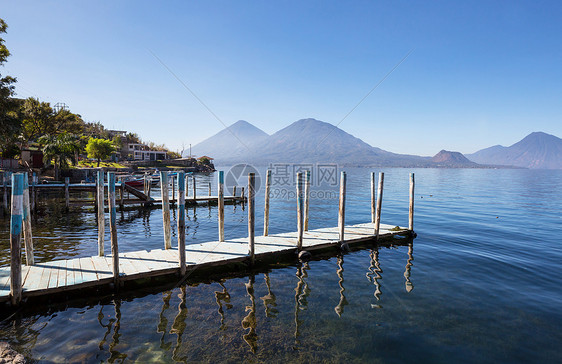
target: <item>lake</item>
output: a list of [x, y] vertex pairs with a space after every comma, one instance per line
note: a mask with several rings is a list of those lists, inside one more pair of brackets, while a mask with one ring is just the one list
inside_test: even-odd
[[[241, 362], [296, 362], [467, 363], [541, 363], [562, 362], [559, 346], [562, 341], [562, 292], [560, 285], [562, 214], [562, 171], [503, 169], [386, 169], [381, 223], [408, 226], [408, 173], [416, 173], [415, 223], [416, 238], [410, 246], [372, 247], [302, 264], [287, 265], [250, 275], [181, 286], [163, 291], [140, 292], [120, 298], [106, 297], [62, 310], [46, 308], [29, 315], [1, 316], [0, 340], [8, 341], [29, 358], [41, 362]], [[97, 233], [95, 216], [91, 207], [77, 208], [65, 214], [60, 200], [49, 200], [33, 223], [37, 261], [41, 261], [97, 254]], [[118, 235], [120, 251], [163, 248], [162, 213], [160, 209], [118, 212]], [[370, 221], [370, 169], [347, 168], [346, 224]], [[321, 184], [313, 171], [313, 197], [310, 208], [310, 229], [337, 225], [337, 186], [328, 180]], [[273, 185], [275, 196], [271, 202], [270, 233], [296, 230], [296, 202], [290, 194], [294, 189], [291, 178]], [[217, 239], [217, 207], [187, 208], [186, 240], [188, 244]], [[247, 211], [238, 205], [225, 207], [225, 236], [230, 238], [247, 236]], [[8, 218], [0, 219], [0, 266], [9, 265]], [[263, 189], [256, 194], [256, 233], [261, 232], [263, 217]], [[215, 189], [216, 175], [198, 175], [199, 195], [205, 195], [209, 181]], [[177, 236], [173, 220], [173, 239]]]

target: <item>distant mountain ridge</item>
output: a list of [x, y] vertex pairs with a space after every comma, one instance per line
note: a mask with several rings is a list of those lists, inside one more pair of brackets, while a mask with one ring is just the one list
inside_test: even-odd
[[552, 135], [542, 132], [533, 132], [518, 142], [508, 147], [498, 145], [483, 149], [471, 154], [465, 156], [474, 162], [484, 164], [511, 165], [519, 167], [537, 169], [562, 169], [562, 139]]
[[270, 135], [246, 121], [241, 120], [237, 122], [193, 147], [193, 155], [207, 155], [215, 158], [215, 162], [221, 164], [249, 163], [263, 165], [274, 163], [334, 163], [351, 166], [394, 167], [494, 168], [514, 166], [528, 168], [562, 168], [562, 140], [554, 136], [539, 132], [531, 134], [511, 147], [496, 146], [487, 148], [465, 157], [462, 153], [443, 150], [433, 157], [426, 157], [393, 153], [372, 146], [360, 139], [331, 124], [311, 118], [299, 120]]

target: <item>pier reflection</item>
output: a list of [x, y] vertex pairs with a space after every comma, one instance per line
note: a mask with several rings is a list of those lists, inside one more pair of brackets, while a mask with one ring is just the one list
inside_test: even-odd
[[178, 305], [178, 312], [175, 318], [170, 331], [170, 334], [174, 334], [177, 336], [176, 343], [173, 350], [172, 355], [172, 359], [175, 361], [186, 362], [188, 358], [184, 355], [180, 356], [182, 340], [182, 336], [186, 327], [186, 319], [188, 312], [186, 304], [186, 285], [180, 287], [180, 292], [177, 296], [181, 299]]
[[301, 264], [303, 265], [299, 265], [297, 269], [296, 276], [298, 278], [297, 285], [295, 289], [295, 311], [294, 315], [295, 329], [294, 336], [295, 340], [294, 344], [293, 349], [297, 350], [300, 345], [300, 329], [302, 322], [299, 318], [300, 311], [307, 310], [308, 306], [307, 298], [311, 291], [306, 280], [308, 277], [308, 272], [306, 272], [310, 269], [308, 261]]
[[218, 306], [218, 312], [220, 316], [220, 330], [225, 330], [227, 327], [225, 323], [225, 316], [224, 312], [223, 305], [228, 309], [230, 309], [234, 306], [229, 302], [231, 302], [231, 298], [224, 285], [223, 282], [219, 282], [219, 285], [224, 289], [221, 291], [215, 291], [215, 299]]
[[343, 283], [344, 283], [344, 278], [343, 274], [344, 270], [343, 265], [344, 261], [343, 256], [339, 256], [337, 259], [337, 263], [338, 267], [337, 274], [339, 278], [340, 296], [340, 300], [338, 304], [334, 309], [337, 314], [341, 317], [344, 312], [344, 307], [349, 304], [344, 294], [345, 290]]
[[411, 292], [414, 288], [414, 286], [410, 279], [411, 273], [411, 266], [412, 268], [414, 258], [413, 257], [413, 243], [409, 243], [408, 248], [408, 258], [404, 273], [405, 281], [405, 287], [407, 292]]
[[121, 335], [119, 332], [121, 324], [121, 300], [117, 299], [113, 299], [114, 313], [114, 317], [108, 319], [108, 323], [104, 325], [103, 320], [105, 317], [103, 312], [104, 306], [102, 305], [98, 314], [98, 322], [102, 327], [107, 329], [102, 339], [98, 345], [100, 351], [104, 351], [104, 348], [109, 336], [113, 329], [113, 333], [111, 336], [111, 341], [108, 346], [108, 350], [111, 356], [106, 360], [109, 362], [122, 361], [127, 358], [127, 354], [121, 352], [115, 349], [118, 344]]
[[378, 302], [370, 306], [376, 308], [382, 308], [379, 302], [381, 298], [382, 293], [381, 288], [381, 283], [383, 270], [381, 269], [379, 261], [379, 253], [378, 247], [371, 250], [370, 257], [370, 265], [368, 269], [368, 273], [366, 275], [369, 281], [375, 285], [375, 289], [374, 296]]
[[277, 305], [276, 300], [276, 295], [272, 292], [270, 282], [269, 273], [264, 273], [264, 278], [268, 292], [268, 293], [260, 298], [263, 302], [265, 309], [265, 313], [266, 317], [270, 317], [272, 318], [277, 317], [278, 311], [276, 308]]
[[250, 305], [246, 307], [245, 311], [248, 312], [247, 316], [243, 318], [241, 323], [243, 328], [244, 329], [248, 330], [243, 336], [244, 341], [249, 345], [252, 352], [255, 353], [257, 348], [257, 341], [258, 337], [256, 331], [257, 324], [256, 315], [256, 305], [255, 301], [254, 288], [255, 276], [252, 274], [249, 278], [246, 288], [247, 293], [250, 298]]
[[163, 303], [161, 311], [159, 317], [159, 321], [157, 327], [157, 332], [162, 334], [160, 340], [160, 348], [168, 350], [171, 346], [171, 342], [166, 342], [166, 336], [167, 332], [168, 320], [166, 316], [166, 312], [170, 306], [170, 302], [172, 291], [167, 291], [162, 293], [162, 297]]

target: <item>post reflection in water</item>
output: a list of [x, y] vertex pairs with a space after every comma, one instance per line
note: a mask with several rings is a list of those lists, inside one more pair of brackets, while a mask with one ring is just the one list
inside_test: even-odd
[[268, 292], [268, 293], [260, 298], [263, 302], [265, 309], [265, 313], [266, 317], [270, 317], [273, 318], [277, 317], [278, 311], [276, 308], [277, 304], [275, 294], [271, 290], [270, 282], [269, 273], [264, 273], [264, 278]]
[[109, 362], [113, 362], [117, 360], [123, 360], [127, 358], [127, 354], [122, 353], [114, 348], [119, 344], [119, 339], [121, 335], [119, 332], [120, 328], [121, 312], [120, 308], [121, 306], [121, 301], [115, 298], [113, 301], [115, 317], [109, 319], [107, 324], [103, 324], [104, 315], [103, 310], [104, 306], [102, 305], [98, 314], [98, 321], [101, 326], [107, 329], [102, 340], [100, 341], [99, 345], [100, 352], [104, 350], [105, 343], [107, 342], [107, 338], [113, 328], [113, 334], [111, 337], [111, 342], [108, 347], [109, 352], [111, 356], [106, 360]]
[[150, 222], [151, 210], [149, 209], [144, 209], [142, 210], [143, 214], [143, 222], [142, 224], [144, 229], [145, 237], [151, 237], [151, 226]]
[[230, 309], [234, 306], [230, 303], [231, 299], [230, 295], [227, 291], [226, 288], [223, 283], [224, 282], [219, 282], [219, 285], [224, 289], [221, 291], [215, 291], [215, 296], [216, 302], [218, 306], [218, 312], [221, 317], [220, 324], [220, 330], [225, 330], [227, 327], [225, 323], [225, 316], [223, 308], [223, 304], [224, 302], [226, 309]]
[[382, 280], [382, 276], [381, 274], [383, 271], [380, 266], [379, 259], [379, 253], [378, 248], [371, 250], [370, 257], [370, 262], [369, 271], [366, 275], [369, 281], [375, 285], [375, 291], [374, 295], [377, 301], [377, 304], [371, 304], [371, 308], [382, 308], [379, 302], [381, 298], [382, 293], [380, 280]]
[[186, 285], [180, 287], [180, 294], [177, 295], [180, 299], [180, 303], [178, 305], [178, 312], [175, 318], [170, 331], [170, 334], [175, 334], [177, 337], [176, 344], [173, 350], [172, 359], [175, 361], [187, 362], [187, 356], [179, 356], [179, 351], [181, 347], [182, 341], [182, 336], [186, 327], [186, 322], [185, 322], [188, 312], [186, 305]]
[[297, 268], [296, 276], [298, 279], [297, 285], [295, 289], [295, 315], [294, 319], [295, 323], [295, 334], [294, 332], [295, 341], [293, 349], [297, 350], [300, 345], [299, 336], [300, 338], [300, 327], [302, 322], [299, 318], [299, 312], [302, 310], [307, 310], [308, 303], [307, 298], [311, 291], [305, 279], [308, 277], [307, 271], [310, 269], [308, 262], [304, 262], [302, 265]]
[[410, 279], [411, 273], [411, 267], [413, 264], [413, 243], [409, 243], [408, 248], [408, 258], [404, 274], [405, 279], [406, 279], [405, 283], [405, 287], [407, 292], [411, 292], [414, 288], [414, 286]]
[[246, 307], [247, 316], [243, 318], [241, 322], [243, 329], [249, 329], [243, 336], [244, 341], [249, 345], [253, 353], [255, 353], [257, 348], [257, 339], [258, 337], [256, 331], [257, 322], [256, 319], [256, 306], [254, 292], [254, 287], [255, 277], [253, 273], [249, 278], [249, 281], [246, 285], [246, 289], [249, 296], [251, 304]]
[[339, 278], [340, 296], [340, 300], [338, 304], [334, 309], [337, 314], [341, 317], [341, 316], [344, 312], [344, 307], [349, 304], [344, 294], [345, 290], [345, 289], [343, 285], [344, 281], [343, 273], [344, 271], [343, 265], [344, 261], [343, 256], [338, 256], [337, 261], [338, 267], [337, 274]]
[[157, 332], [162, 334], [160, 341], [160, 348], [167, 350], [171, 348], [171, 342], [165, 342], [166, 338], [168, 322], [165, 312], [169, 309], [170, 305], [170, 301], [172, 293], [172, 291], [167, 291], [162, 294], [163, 305], [160, 313], [159, 320], [157, 327]]

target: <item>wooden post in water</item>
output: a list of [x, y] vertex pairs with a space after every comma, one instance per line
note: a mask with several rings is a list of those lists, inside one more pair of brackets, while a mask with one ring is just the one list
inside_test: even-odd
[[168, 176], [167, 172], [162, 171], [160, 174], [161, 189], [162, 201], [163, 223], [164, 233], [164, 241], [165, 249], [171, 249], [171, 235], [170, 212], [169, 198], [168, 181]]
[[380, 227], [381, 214], [382, 206], [383, 186], [384, 184], [384, 173], [380, 171], [379, 175], [379, 179], [377, 195], [376, 208], [376, 214], [374, 231], [376, 239], [378, 239]]
[[115, 172], [108, 172], [108, 202], [110, 217], [110, 226], [111, 248], [113, 266], [114, 284], [116, 290], [119, 290], [119, 259], [117, 235], [116, 220], [116, 212], [115, 189]]
[[298, 232], [297, 239], [297, 245], [298, 251], [302, 250], [303, 236], [304, 228], [303, 230], [304, 225], [304, 221], [303, 190], [303, 177], [300, 171], [297, 175], [297, 234]]
[[143, 178], [144, 183], [143, 186], [143, 192], [146, 196], [148, 192], [148, 179], [147, 174], [145, 171]]
[[310, 190], [310, 170], [306, 170], [305, 173], [304, 197], [304, 231], [308, 231], [309, 213]]
[[194, 175], [192, 178], [192, 185], [193, 197], [192, 197], [194, 201], [195, 204], [196, 202], [196, 178]]
[[245, 200], [245, 192], [244, 187], [241, 187], [241, 193], [242, 201], [244, 204]]
[[67, 212], [69, 209], [70, 204], [69, 193], [69, 182], [70, 178], [69, 177], [65, 177], [65, 205]]
[[150, 201], [151, 199], [152, 180], [152, 176], [149, 175], [147, 178], [147, 191], [146, 195], [147, 197], [147, 201]]
[[98, 170], [97, 173], [96, 185], [97, 193], [97, 212], [98, 234], [98, 256], [104, 256], [104, 248], [105, 226], [104, 201], [104, 174], [103, 170]]
[[371, 172], [371, 217], [373, 225], [375, 223], [376, 209], [376, 197], [375, 199], [376, 194], [375, 185], [376, 187], [375, 172]]
[[342, 171], [340, 177], [339, 207], [338, 224], [339, 232], [339, 238], [340, 244], [344, 244], [345, 217], [345, 213], [346, 191], [346, 172]]
[[219, 238], [219, 242], [224, 242], [224, 185], [224, 172], [219, 170], [218, 175], [218, 220]]
[[31, 222], [30, 199], [28, 175], [27, 171], [24, 175], [23, 205], [23, 231], [24, 241], [26, 256], [26, 264], [29, 266], [34, 265], [34, 257], [33, 246], [32, 233]]
[[3, 173], [3, 209], [6, 213], [8, 210], [8, 187], [7, 189], [8, 177], [9, 175], [7, 171]]
[[10, 247], [11, 251], [10, 272], [10, 294], [12, 306], [20, 303], [22, 298], [22, 283], [21, 260], [21, 242], [23, 219], [23, 199], [24, 175], [20, 173], [12, 174], [11, 187], [12, 185], [10, 236]]
[[178, 202], [177, 207], [178, 217], [177, 221], [178, 239], [178, 249], [180, 272], [182, 276], [186, 274], [186, 264], [185, 241], [185, 175], [183, 171], [178, 173]]
[[208, 195], [210, 198], [212, 191], [212, 187], [210, 181], [208, 184]]
[[263, 236], [268, 236], [269, 224], [269, 219], [270, 197], [270, 192], [271, 176], [272, 172], [269, 168], [266, 173], [265, 192], [264, 213], [264, 225]]
[[409, 230], [413, 232], [414, 211], [414, 188], [415, 184], [414, 173], [410, 173], [410, 182], [409, 195], [410, 193], [409, 200]]
[[120, 188], [120, 209], [123, 210], [124, 208], [124, 181], [121, 181]]
[[249, 250], [250, 260], [253, 265], [255, 261], [255, 244], [254, 240], [255, 236], [255, 224], [254, 226], [255, 208], [254, 202], [255, 196], [255, 173], [249, 173], [248, 176], [248, 234]]
[[176, 199], [175, 184], [175, 176], [173, 175], [171, 176], [170, 177], [171, 181], [172, 193], [172, 198], [171, 202], [172, 206], [174, 204]]
[[36, 183], [36, 179], [37, 177], [35, 171], [32, 175], [31, 193], [30, 197], [31, 201], [31, 211], [34, 212], [36, 211], [36, 186], [35, 188]]
[[185, 198], [187, 199], [188, 197], [189, 185], [188, 181], [189, 179], [187, 175], [185, 178]]
[[233, 186], [233, 195], [231, 196], [236, 197], [236, 186], [237, 185]]

